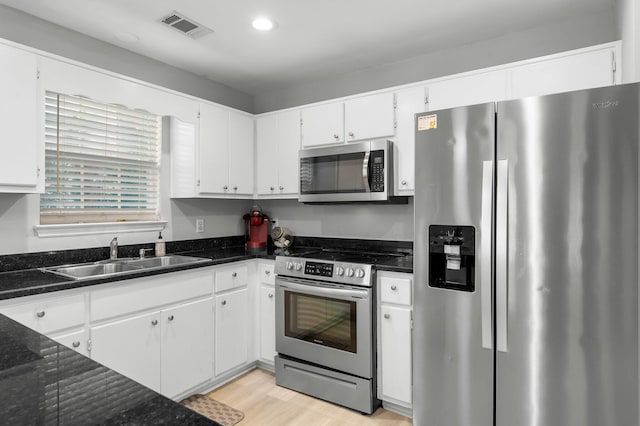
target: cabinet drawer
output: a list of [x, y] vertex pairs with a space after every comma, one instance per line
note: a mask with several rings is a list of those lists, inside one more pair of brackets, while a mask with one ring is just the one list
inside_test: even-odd
[[2, 309], [2, 313], [12, 319], [30, 328], [45, 334], [69, 328], [83, 326], [85, 321], [85, 309], [84, 294], [42, 300], [8, 307]]
[[215, 291], [220, 292], [234, 288], [246, 286], [248, 282], [248, 268], [246, 264], [217, 269], [215, 272]]
[[268, 263], [259, 263], [258, 270], [259, 278], [261, 283], [271, 285], [275, 285], [274, 268], [274, 264], [272, 263], [266, 264]]
[[385, 277], [380, 277], [380, 292], [381, 302], [405, 305], [411, 305], [411, 279], [407, 278]]

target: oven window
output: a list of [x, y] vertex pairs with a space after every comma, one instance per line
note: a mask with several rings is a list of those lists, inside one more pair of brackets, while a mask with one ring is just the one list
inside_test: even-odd
[[299, 293], [289, 291], [285, 291], [284, 303], [285, 309], [285, 335], [290, 337], [342, 350], [357, 353], [356, 315], [356, 302]]
[[363, 168], [364, 152], [304, 158], [300, 159], [300, 185], [301, 193], [305, 194], [342, 193], [351, 193], [366, 192], [366, 188], [363, 176]]

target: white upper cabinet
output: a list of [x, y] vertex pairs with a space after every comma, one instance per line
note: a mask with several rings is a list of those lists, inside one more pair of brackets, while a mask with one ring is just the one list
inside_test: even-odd
[[435, 81], [428, 84], [428, 110], [432, 111], [461, 106], [471, 105], [507, 99], [507, 70], [496, 70], [485, 72], [476, 72], [458, 77], [444, 79]]
[[[253, 172], [254, 168], [253, 155], [254, 121], [251, 115], [233, 111], [210, 104], [200, 104], [199, 126], [195, 141], [188, 125], [174, 119], [170, 121], [172, 128], [169, 133], [172, 139], [172, 197], [211, 197], [240, 196], [237, 198], [251, 198], [253, 194]], [[197, 165], [197, 171], [194, 175], [189, 170]], [[188, 181], [191, 175], [195, 180], [192, 186]]]
[[257, 195], [275, 195], [281, 198], [295, 198], [298, 194], [298, 151], [300, 147], [300, 111], [294, 110], [256, 118], [257, 162]]
[[371, 95], [346, 100], [344, 104], [345, 112], [345, 138], [347, 142], [377, 138], [392, 137], [395, 133], [395, 100], [393, 91]]
[[414, 122], [416, 113], [424, 112], [426, 108], [426, 89], [422, 86], [417, 86], [398, 90], [395, 92], [396, 96], [396, 110], [397, 122], [396, 135], [394, 147], [394, 160], [395, 174], [394, 179], [395, 191], [395, 195], [413, 195], [415, 187], [414, 176], [414, 155], [415, 139]]
[[42, 110], [43, 96], [40, 92], [38, 81], [38, 59], [36, 55], [11, 47], [0, 44], [0, 91], [4, 99], [0, 104], [0, 125], [2, 129], [2, 137], [0, 137], [0, 192], [29, 193], [42, 191], [44, 182], [44, 150], [42, 141], [44, 125]]
[[510, 98], [515, 99], [530, 96], [536, 96], [582, 89], [611, 85], [620, 81], [615, 72], [616, 66], [615, 61], [617, 48], [611, 46], [598, 49], [582, 49], [572, 54], [556, 55], [545, 60], [528, 63], [512, 68], [510, 72]]
[[307, 148], [322, 145], [341, 143], [345, 142], [344, 133], [344, 106], [342, 102], [334, 102], [303, 108], [301, 111], [301, 131], [302, 145]]

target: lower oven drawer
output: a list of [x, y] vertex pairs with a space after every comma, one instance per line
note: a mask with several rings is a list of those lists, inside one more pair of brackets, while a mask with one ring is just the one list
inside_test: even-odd
[[275, 356], [276, 384], [285, 387], [328, 401], [341, 405], [369, 414], [373, 413], [377, 405], [377, 401], [374, 395], [373, 379], [365, 379], [297, 361], [286, 357]]

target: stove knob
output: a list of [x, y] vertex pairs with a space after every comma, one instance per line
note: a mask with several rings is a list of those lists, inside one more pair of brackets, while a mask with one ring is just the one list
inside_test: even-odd
[[343, 267], [337, 267], [336, 271], [336, 275], [339, 276], [343, 276], [345, 271]]
[[302, 268], [302, 264], [297, 262], [295, 264], [295, 269], [296, 271], [300, 271]]
[[365, 275], [365, 271], [362, 269], [357, 269], [356, 272], [356, 277], [361, 278], [363, 278]]
[[293, 268], [293, 263], [289, 261], [287, 262], [286, 263], [286, 269], [288, 270], [292, 270]]
[[349, 277], [353, 277], [354, 275], [354, 270], [351, 268], [347, 268], [346, 271], [346, 275]]

